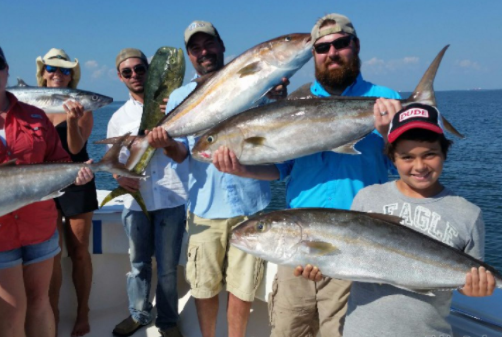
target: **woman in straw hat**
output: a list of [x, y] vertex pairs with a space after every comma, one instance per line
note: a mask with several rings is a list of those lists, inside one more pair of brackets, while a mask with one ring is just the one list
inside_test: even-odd
[[[90, 330], [88, 315], [89, 310], [88, 303], [92, 278], [92, 269], [91, 258], [88, 250], [93, 211], [98, 208], [95, 184], [94, 180], [87, 184], [82, 186], [73, 185], [66, 189], [65, 194], [55, 200], [58, 211], [58, 219], [57, 223], [59, 232], [63, 234], [63, 217], [65, 218], [66, 230], [66, 246], [73, 265], [72, 275], [78, 301], [77, 316], [71, 336], [81, 336], [87, 334]], [[68, 101], [63, 105], [66, 113], [56, 114], [50, 114], [49, 118], [56, 128], [64, 148], [69, 154], [73, 162], [83, 162], [89, 159], [86, 147], [93, 125], [93, 118], [92, 111], [85, 111], [80, 103], [73, 101]], [[37, 81], [39, 86], [48, 87], [70, 88], [75, 89], [80, 79], [80, 65], [76, 58], [73, 62], [63, 49], [52, 48], [44, 57], [38, 57], [36, 61], [37, 67]], [[57, 323], [59, 319], [58, 301], [62, 281], [61, 260], [61, 252], [55, 258], [50, 293], [51, 303]], [[59, 241], [62, 249], [62, 234]]]
[[[48, 294], [52, 274], [53, 258], [60, 250], [56, 227], [57, 211], [51, 199], [30, 204], [0, 217], [0, 336], [19, 337], [53, 337], [55, 333], [55, 325]], [[35, 107], [18, 101], [16, 97], [6, 90], [9, 68], [4, 53], [0, 47], [0, 165], [14, 160], [17, 165], [59, 161], [70, 161], [70, 157], [63, 148], [55, 129], [43, 111]], [[84, 184], [92, 180], [93, 174], [87, 167], [78, 173], [77, 184]]]

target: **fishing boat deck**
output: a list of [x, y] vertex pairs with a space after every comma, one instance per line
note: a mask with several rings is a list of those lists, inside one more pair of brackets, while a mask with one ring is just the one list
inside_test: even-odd
[[[126, 288], [126, 274], [129, 270], [128, 243], [121, 222], [120, 214], [122, 210], [121, 200], [118, 199], [96, 212], [93, 221], [90, 250], [92, 255], [94, 273], [90, 301], [90, 310], [91, 333], [85, 336], [95, 337], [112, 336], [114, 326], [129, 315]], [[449, 320], [454, 328], [455, 336], [461, 337], [470, 336], [502, 337], [502, 291], [498, 288], [493, 296], [486, 298], [471, 298], [455, 293], [452, 305], [452, 311]], [[266, 268], [264, 279], [257, 292], [257, 297], [252, 306], [247, 336], [252, 337], [270, 336], [267, 303], [268, 296], [275, 275], [276, 265], [269, 263]], [[187, 258], [182, 254], [178, 271], [178, 280], [180, 323], [180, 329], [185, 337], [201, 337], [198, 324], [194, 301], [190, 294], [189, 286], [184, 277], [184, 266]], [[60, 299], [61, 320], [59, 324], [59, 336], [70, 336], [75, 318], [76, 298], [71, 281], [71, 262], [64, 250], [62, 262], [64, 279]], [[226, 319], [226, 292], [219, 294], [220, 304], [216, 336], [227, 336]], [[139, 337], [159, 337], [157, 329], [153, 323], [144, 329], [139, 330], [133, 335]], [[101, 200], [108, 191], [99, 191], [98, 195]], [[188, 238], [184, 235], [184, 250]], [[152, 286], [152, 299], [156, 288]], [[156, 284], [155, 276], [151, 284]]]

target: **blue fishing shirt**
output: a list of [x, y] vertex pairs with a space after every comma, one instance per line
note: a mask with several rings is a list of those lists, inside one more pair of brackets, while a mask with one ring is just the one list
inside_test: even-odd
[[[384, 141], [381, 135], [375, 130], [356, 144], [355, 149], [359, 151], [361, 155], [351, 155], [332, 152], [321, 152], [295, 159], [276, 165], [280, 172], [280, 179], [286, 181], [286, 203], [288, 208], [311, 207], [350, 209], [353, 199], [359, 190], [369, 185], [386, 183], [388, 179], [389, 170], [395, 173], [395, 169], [392, 163], [383, 153]], [[395, 91], [382, 86], [378, 86], [364, 80], [360, 73], [355, 82], [343, 92], [342, 96], [382, 97], [400, 99], [400, 95]], [[317, 81], [312, 84], [311, 89], [312, 94], [319, 97], [327, 97], [331, 95]]]
[[[197, 161], [191, 156], [191, 152], [196, 142], [200, 137], [194, 137], [187, 137], [190, 152], [189, 159], [189, 195], [187, 205], [188, 210], [200, 217], [208, 219], [222, 219], [245, 215], [251, 215], [266, 208], [270, 202], [271, 198], [270, 185], [268, 181], [261, 181], [253, 179], [239, 177], [218, 171], [214, 165]], [[173, 91], [170, 96], [166, 109], [167, 113], [177, 106], [195, 89], [197, 84], [193, 81]]]

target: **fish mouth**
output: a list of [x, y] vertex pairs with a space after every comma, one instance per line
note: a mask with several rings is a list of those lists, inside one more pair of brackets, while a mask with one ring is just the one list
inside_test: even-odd
[[208, 162], [212, 162], [212, 152], [208, 150], [202, 150], [200, 151], [193, 151], [193, 156], [197, 159], [201, 161]]

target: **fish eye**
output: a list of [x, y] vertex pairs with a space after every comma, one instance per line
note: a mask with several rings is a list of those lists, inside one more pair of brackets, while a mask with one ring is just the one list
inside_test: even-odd
[[93, 95], [91, 98], [92, 101], [97, 101], [98, 100], [98, 96], [97, 95]]
[[286, 36], [285, 39], [286, 43], [287, 42], [291, 41], [291, 37], [290, 36]]
[[257, 228], [259, 231], [263, 231], [264, 227], [265, 227], [263, 223], [261, 221], [259, 224], [258, 222]]
[[208, 136], [207, 139], [208, 143], [213, 143], [215, 139], [214, 138], [213, 136]]

